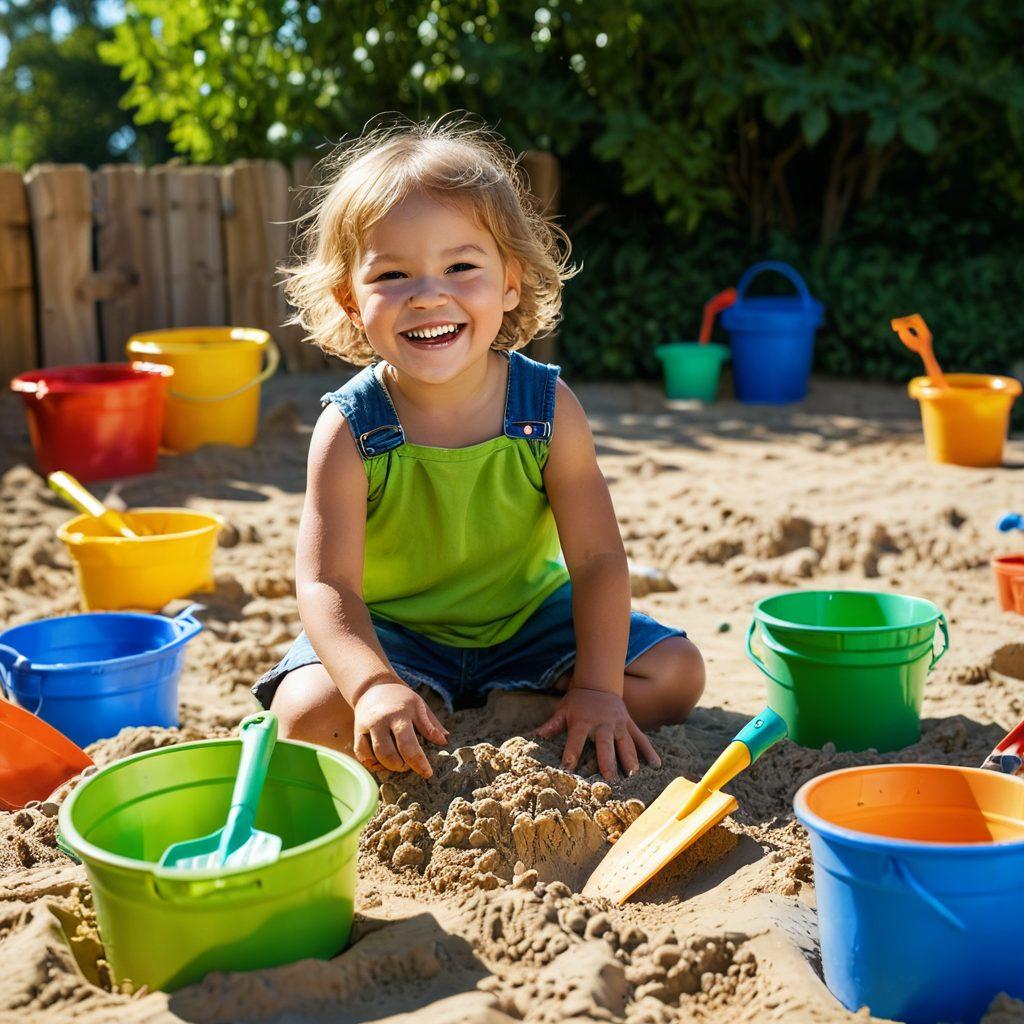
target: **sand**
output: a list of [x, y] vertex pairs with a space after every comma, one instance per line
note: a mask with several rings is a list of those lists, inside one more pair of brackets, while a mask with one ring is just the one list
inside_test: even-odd
[[[362, 834], [354, 943], [336, 958], [244, 974], [215, 975], [172, 995], [113, 984], [98, 938], [87, 877], [55, 847], [55, 811], [64, 793], [0, 820], [0, 1021], [148, 1022], [319, 1021], [504, 1024], [510, 1022], [843, 1021], [872, 1019], [843, 1010], [822, 983], [808, 839], [790, 811], [793, 794], [804, 781], [835, 767], [897, 760], [976, 765], [1024, 712], [1024, 620], [998, 611], [988, 559], [1024, 546], [995, 533], [997, 516], [1024, 506], [1024, 441], [1011, 442], [1004, 469], [978, 470], [931, 466], [925, 460], [915, 408], [900, 389], [816, 379], [808, 402], [791, 409], [754, 409], [726, 402], [707, 409], [667, 403], [652, 385], [581, 386], [633, 566], [635, 606], [687, 630], [706, 655], [709, 691], [687, 724], [654, 733], [663, 767], [605, 784], [590, 755], [573, 774], [559, 769], [560, 743], [529, 736], [550, 710], [549, 698], [500, 694], [484, 708], [441, 718], [453, 733], [448, 749], [431, 751], [434, 779], [383, 773], [380, 811]], [[620, 909], [577, 895], [590, 871], [620, 832], [678, 773], [696, 778], [764, 699], [762, 680], [742, 652], [754, 600], [795, 586], [879, 588], [929, 597], [949, 615], [953, 646], [927, 684], [921, 742], [894, 755], [806, 750], [784, 741], [730, 786], [740, 808]], [[221, 513], [230, 523], [218, 550], [216, 592], [204, 596], [206, 629], [187, 649], [180, 730], [134, 729], [89, 748], [98, 765], [149, 747], [228, 733], [253, 706], [247, 687], [284, 652], [298, 628], [293, 565], [294, 538], [303, 495], [305, 455], [319, 395], [341, 378], [296, 374], [268, 386], [260, 441], [249, 451], [215, 448], [161, 460], [160, 474], [95, 487], [110, 503], [184, 506]], [[78, 610], [69, 561], [53, 530], [69, 516], [32, 470], [20, 406], [10, 396], [0, 401], [0, 626]], [[984, 1024], [1024, 1022], [1024, 1003], [999, 996]]]

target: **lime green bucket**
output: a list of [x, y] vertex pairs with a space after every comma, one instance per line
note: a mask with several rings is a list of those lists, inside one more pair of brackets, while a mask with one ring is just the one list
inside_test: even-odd
[[83, 861], [91, 885], [100, 933], [115, 978], [169, 991], [199, 980], [210, 971], [240, 971], [279, 965], [307, 957], [328, 958], [345, 948], [352, 923], [359, 833], [377, 807], [377, 786], [368, 772], [353, 759], [317, 746], [281, 740], [275, 748], [254, 826], [282, 837], [284, 847], [277, 862], [253, 868], [198, 872], [160, 868], [157, 863], [169, 844], [210, 833], [225, 823], [240, 755], [240, 740], [226, 739], [180, 745], [146, 752], [109, 765], [78, 787], [59, 810], [62, 845]]
[[698, 399], [705, 402], [712, 402], [716, 399], [722, 363], [729, 357], [729, 347], [714, 343], [701, 344], [696, 342], [674, 342], [656, 347], [655, 354], [663, 363], [666, 398], [675, 399]]
[[[920, 710], [926, 676], [949, 647], [948, 629], [944, 615], [933, 602], [913, 597], [864, 591], [805, 591], [786, 593], [758, 601], [747, 637], [747, 655], [767, 676], [768, 705], [787, 720], [789, 738], [806, 747], [819, 748], [831, 741], [838, 750], [895, 750], [916, 742], [920, 735]], [[940, 651], [935, 653], [934, 642], [937, 624], [945, 637]]]

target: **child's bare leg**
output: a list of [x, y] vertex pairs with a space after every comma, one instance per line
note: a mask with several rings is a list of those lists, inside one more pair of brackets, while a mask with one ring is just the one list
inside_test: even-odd
[[[684, 721], [703, 693], [705, 685], [705, 672], [703, 660], [697, 647], [686, 637], [672, 636], [658, 643], [632, 662], [624, 674], [623, 700], [632, 718], [642, 730], [649, 731], [664, 725], [677, 724]], [[567, 689], [572, 679], [571, 672], [558, 687]]]
[[293, 670], [284, 676], [272, 700], [271, 709], [278, 717], [281, 738], [299, 740], [321, 745], [352, 755], [353, 729], [353, 711], [332, 680], [322, 664], [316, 663]]

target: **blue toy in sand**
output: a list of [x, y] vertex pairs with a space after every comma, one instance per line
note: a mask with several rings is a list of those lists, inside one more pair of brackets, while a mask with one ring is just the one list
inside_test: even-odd
[[997, 527], [1000, 532], [1009, 532], [1013, 530], [1019, 530], [1024, 531], [1024, 515], [1017, 513], [1007, 513], [997, 522]]
[[[816, 331], [823, 321], [824, 306], [812, 297], [799, 273], [789, 265], [778, 261], [766, 261], [754, 265], [744, 273], [737, 287], [738, 296], [735, 304], [723, 311], [720, 322], [730, 335], [735, 391], [739, 401], [755, 404], [784, 404], [802, 400], [806, 396]], [[780, 274], [793, 284], [798, 294], [794, 296], [747, 296], [746, 291], [755, 278], [768, 270]]]

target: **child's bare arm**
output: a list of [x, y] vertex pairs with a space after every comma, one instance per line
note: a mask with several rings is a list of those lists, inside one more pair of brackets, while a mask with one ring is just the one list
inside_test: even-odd
[[421, 698], [398, 678], [381, 647], [362, 594], [367, 488], [366, 474], [349, 429], [341, 415], [330, 405], [319, 418], [310, 446], [306, 497], [300, 524], [296, 556], [296, 586], [300, 616], [311, 643], [338, 689], [353, 709], [355, 721], [354, 750], [361, 761], [399, 771], [411, 768], [423, 776], [432, 772], [416, 737], [416, 729], [436, 743], [446, 743], [446, 733]]
[[638, 750], [649, 762], [657, 760], [652, 745], [629, 715], [622, 699], [630, 617], [631, 593], [626, 557], [608, 488], [598, 465], [593, 438], [584, 411], [570, 389], [559, 380], [556, 396], [555, 428], [544, 473], [545, 486], [552, 507], [566, 564], [573, 584], [573, 615], [577, 644], [577, 656], [571, 689], [554, 714], [539, 730], [545, 736], [564, 730], [568, 733], [562, 764], [574, 768], [589, 736], [593, 739], [601, 773], [614, 776], [617, 762], [629, 773], [638, 768]]

